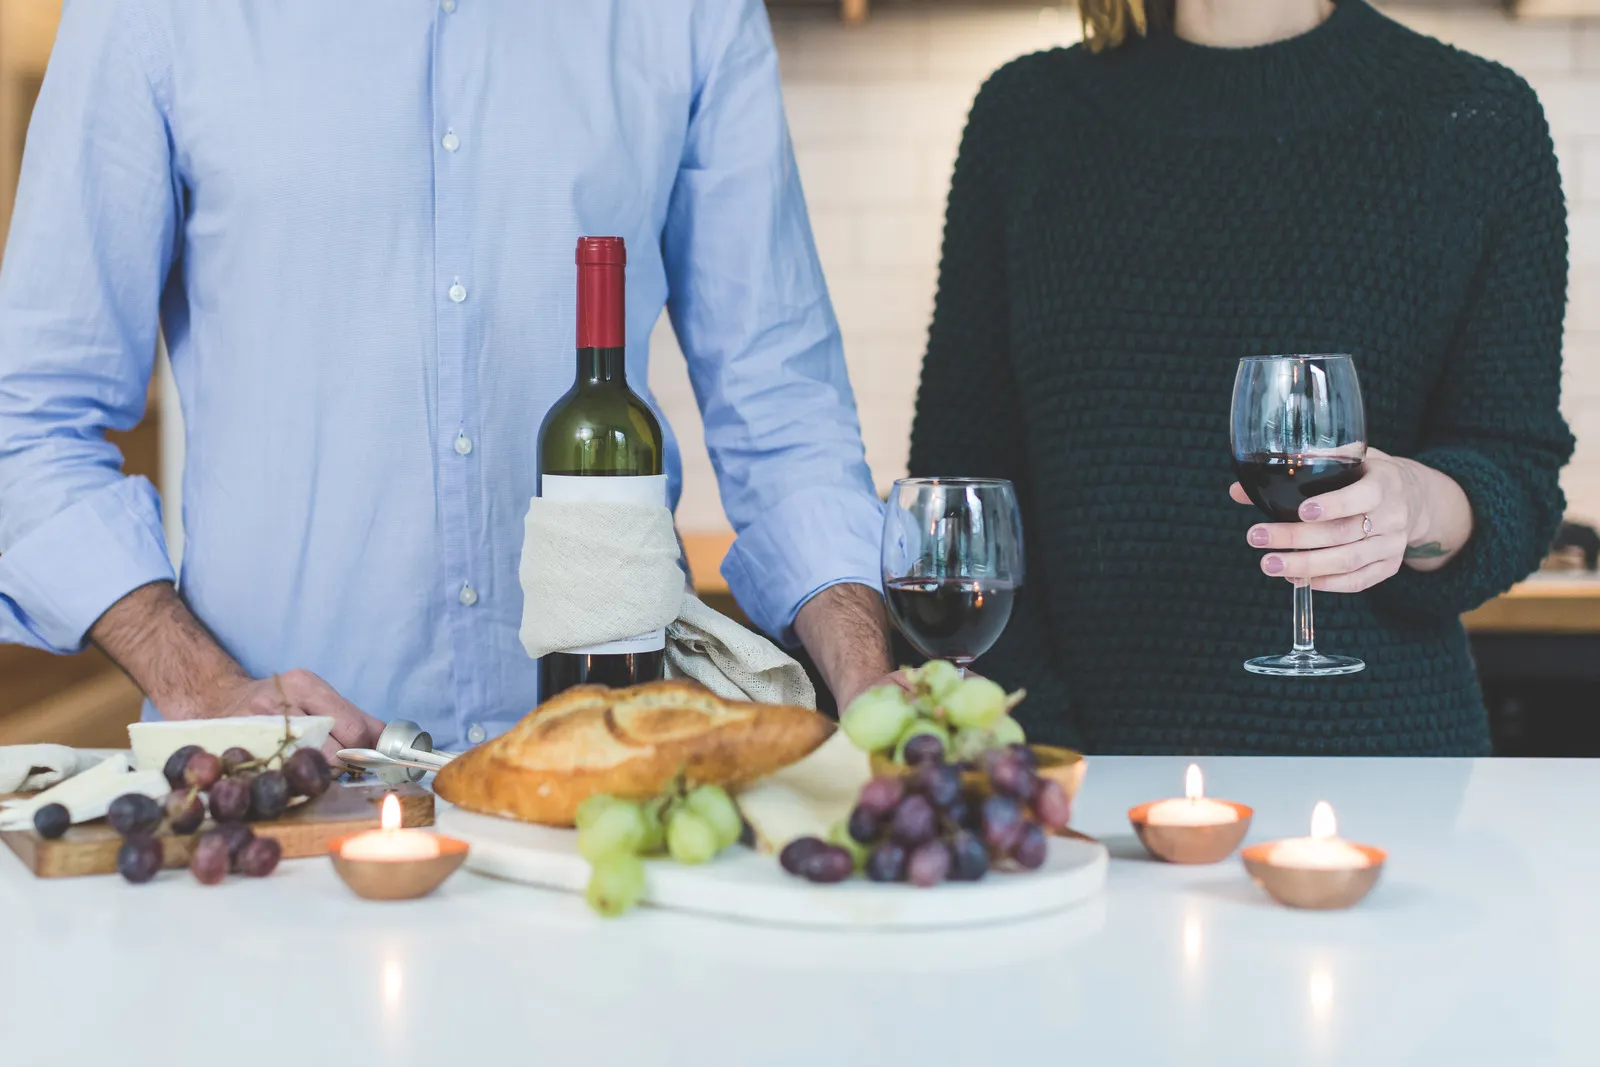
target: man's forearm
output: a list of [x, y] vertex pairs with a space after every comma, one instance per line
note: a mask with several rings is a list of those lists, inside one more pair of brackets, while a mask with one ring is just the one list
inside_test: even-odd
[[226, 689], [248, 679], [248, 675], [192, 613], [170, 582], [159, 582], [141, 587], [116, 602], [91, 628], [89, 638], [134, 680], [166, 718], [196, 718], [218, 713], [217, 699]]
[[815, 595], [803, 605], [795, 619], [795, 630], [835, 697], [841, 710], [858, 694], [891, 672], [893, 668], [889, 643], [889, 626], [881, 596], [875, 589], [859, 584], [847, 583], [830, 587]]

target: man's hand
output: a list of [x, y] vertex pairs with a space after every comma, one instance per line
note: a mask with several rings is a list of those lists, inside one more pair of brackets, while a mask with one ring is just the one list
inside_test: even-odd
[[259, 679], [243, 677], [232, 686], [224, 688], [207, 711], [192, 717], [229, 717], [251, 715], [282, 715], [287, 704], [289, 714], [329, 716], [335, 719], [330, 738], [322, 745], [324, 752], [331, 760], [340, 748], [373, 748], [384, 724], [353, 705], [324, 680], [309, 671], [295, 669], [273, 678]]
[[875, 589], [859, 584], [848, 583], [830, 587], [815, 595], [802, 606], [795, 620], [795, 630], [824, 678], [841, 711], [860, 693], [871, 687], [888, 681], [893, 667], [889, 647], [889, 626], [881, 596]]
[[330, 757], [341, 747], [372, 747], [384, 724], [352, 705], [323, 680], [304, 670], [292, 670], [275, 679], [255, 679], [249, 676], [190, 611], [171, 583], [159, 582], [137, 589], [112, 606], [90, 630], [90, 639], [129, 675], [167, 719], [188, 719], [283, 713], [286, 702], [290, 714], [327, 715], [335, 720], [330, 740], [322, 747]]

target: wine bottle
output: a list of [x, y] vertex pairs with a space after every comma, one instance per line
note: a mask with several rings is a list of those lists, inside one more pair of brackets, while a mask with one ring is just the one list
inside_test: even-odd
[[[658, 421], [644, 401], [628, 387], [625, 364], [625, 245], [618, 237], [583, 237], [577, 244], [577, 369], [574, 385], [551, 408], [539, 429], [539, 494], [543, 499], [635, 503], [666, 506], [663, 435]], [[538, 671], [541, 701], [577, 684], [598, 684], [621, 687], [663, 678], [665, 665], [665, 633], [660, 630], [603, 644], [553, 653], [542, 657]]]

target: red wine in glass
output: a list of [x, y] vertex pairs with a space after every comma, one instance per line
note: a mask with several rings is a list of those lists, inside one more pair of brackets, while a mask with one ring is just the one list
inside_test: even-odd
[[1005, 479], [961, 477], [922, 477], [897, 480], [886, 501], [881, 563], [886, 603], [895, 626], [916, 650], [930, 659], [945, 659], [962, 669], [993, 647], [1009, 620], [1015, 595], [1024, 578], [1024, 553], [1020, 513], [1013, 485]]
[[1010, 582], [984, 579], [906, 577], [885, 581], [885, 596], [894, 623], [910, 643], [928, 659], [946, 659], [959, 663], [970, 662], [989, 650], [1004, 630], [1011, 613], [1016, 588]]
[[1235, 459], [1234, 468], [1241, 485], [1253, 503], [1275, 522], [1299, 522], [1299, 508], [1308, 498], [1348, 486], [1362, 477], [1364, 464], [1362, 459], [1256, 452]]

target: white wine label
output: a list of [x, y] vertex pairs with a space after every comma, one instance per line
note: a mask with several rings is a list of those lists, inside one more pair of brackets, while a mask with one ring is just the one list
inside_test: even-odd
[[[665, 474], [650, 476], [591, 476], [541, 475], [539, 497], [553, 501], [639, 504], [667, 507], [667, 479]], [[622, 655], [658, 651], [665, 647], [665, 630], [657, 630], [649, 633], [596, 645], [564, 650], [573, 655]]]
[[592, 476], [542, 475], [540, 479], [540, 498], [566, 502], [592, 502], [638, 504], [667, 507], [667, 478], [665, 474], [650, 476]]

